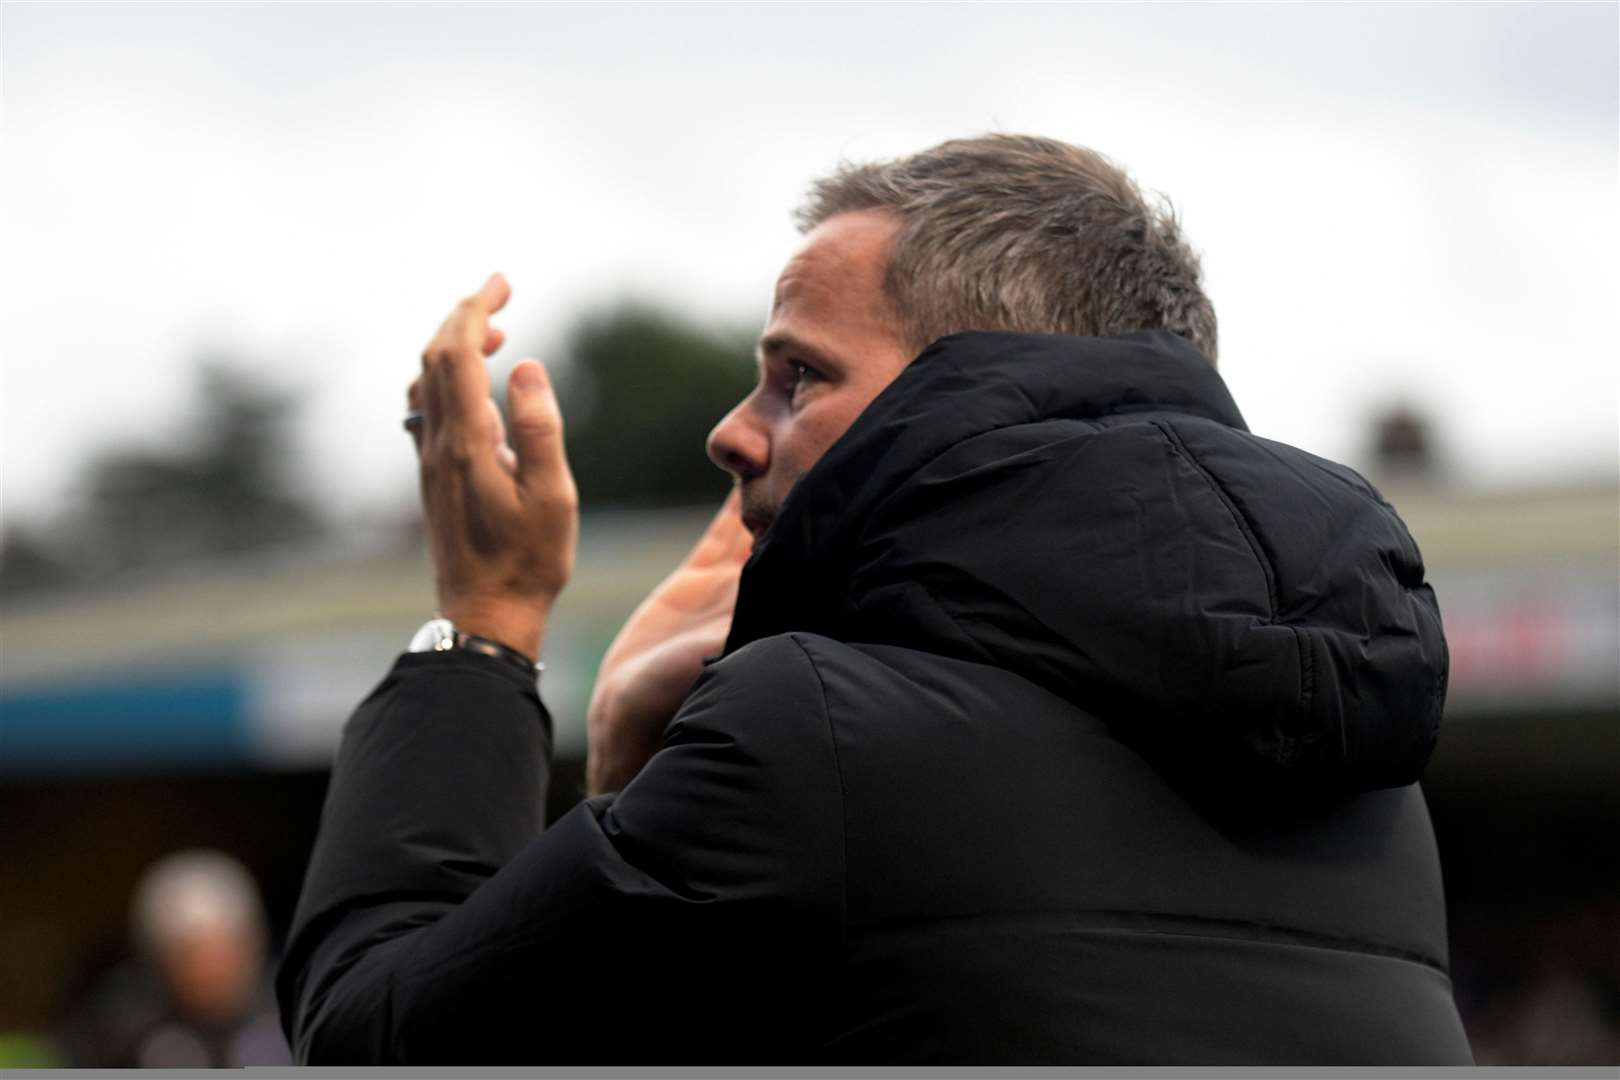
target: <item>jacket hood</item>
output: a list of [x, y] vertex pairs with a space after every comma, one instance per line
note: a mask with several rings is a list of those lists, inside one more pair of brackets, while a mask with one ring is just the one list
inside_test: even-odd
[[1015, 671], [1106, 722], [1122, 738], [1200, 765], [1219, 759], [1252, 773], [1337, 790], [1394, 786], [1415, 781], [1433, 750], [1445, 694], [1447, 658], [1438, 609], [1415, 544], [1395, 512], [1368, 483], [1348, 468], [1249, 433], [1219, 374], [1195, 348], [1174, 334], [1156, 331], [1111, 338], [975, 332], [950, 336], [929, 347], [872, 404], [796, 485], [745, 567], [727, 653], [766, 635], [802, 630], [845, 642], [901, 646]]

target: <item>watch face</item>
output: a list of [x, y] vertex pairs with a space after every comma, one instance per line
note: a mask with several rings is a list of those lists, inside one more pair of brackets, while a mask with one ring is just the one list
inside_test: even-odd
[[441, 651], [454, 646], [456, 630], [450, 620], [441, 617], [429, 620], [415, 634], [408, 647], [409, 652]]

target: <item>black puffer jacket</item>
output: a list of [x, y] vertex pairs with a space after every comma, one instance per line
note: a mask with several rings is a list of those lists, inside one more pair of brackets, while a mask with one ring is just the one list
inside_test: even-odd
[[1433, 747], [1445, 686], [1445, 643], [1417, 550], [1394, 512], [1352, 471], [1248, 434], [1218, 375], [1178, 337], [1150, 332], [1112, 340], [972, 333], [937, 342], [882, 394], [796, 488], [745, 571], [731, 639], [669, 727], [665, 748], [622, 793], [586, 801], [537, 838], [547, 720], [531, 690], [493, 661], [451, 654], [406, 656], [349, 723], [280, 984], [285, 1020], [300, 1058], [318, 1061], [604, 1061], [1466, 1064], [1470, 1056], [1450, 994], [1439, 868], [1417, 779]]

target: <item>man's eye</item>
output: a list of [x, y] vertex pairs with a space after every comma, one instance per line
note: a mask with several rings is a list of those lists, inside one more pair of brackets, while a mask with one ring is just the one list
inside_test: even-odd
[[809, 383], [819, 378], [819, 372], [805, 364], [794, 362], [789, 363], [790, 377], [788, 381], [789, 393], [794, 396]]

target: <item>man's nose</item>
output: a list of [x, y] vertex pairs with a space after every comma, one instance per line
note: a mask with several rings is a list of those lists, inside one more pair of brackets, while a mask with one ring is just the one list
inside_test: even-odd
[[707, 455], [720, 468], [745, 482], [763, 474], [769, 467], [769, 439], [767, 433], [750, 406], [751, 397], [736, 405], [712, 430], [706, 442]]

